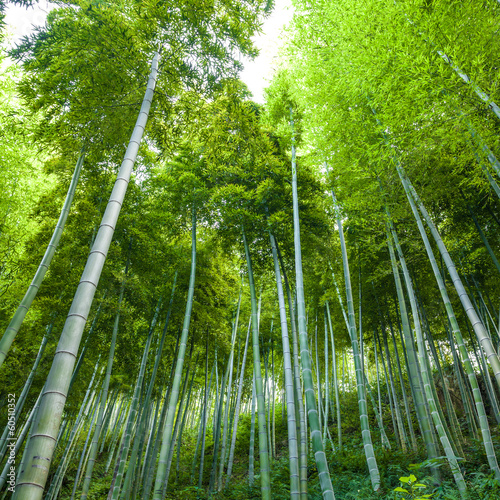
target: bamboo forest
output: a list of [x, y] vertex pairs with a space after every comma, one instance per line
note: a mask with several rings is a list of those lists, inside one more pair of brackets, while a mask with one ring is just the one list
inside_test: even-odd
[[260, 103], [241, 78], [244, 62], [258, 56], [255, 39], [276, 6], [267, 0], [55, 0], [43, 24], [9, 44], [5, 14], [12, 5], [29, 10], [37, 0], [0, 0], [0, 499], [35, 500], [291, 499], [296, 500], [500, 499], [500, 17], [500, 0], [292, 0], [293, 13], [283, 32], [281, 49]]

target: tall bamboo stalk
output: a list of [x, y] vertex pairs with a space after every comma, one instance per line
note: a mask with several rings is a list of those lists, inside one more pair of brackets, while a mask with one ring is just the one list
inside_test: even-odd
[[249, 463], [248, 478], [249, 486], [253, 486], [254, 482], [254, 475], [255, 461], [254, 457], [255, 441], [255, 411], [256, 407], [255, 382], [255, 372], [252, 379], [252, 386], [251, 409], [251, 424], [250, 428], [249, 451]]
[[433, 421], [443, 447], [458, 488], [461, 495], [465, 497], [466, 485], [455, 455], [453, 451], [439, 414], [432, 390], [430, 378], [426, 358], [426, 350], [421, 329], [419, 313], [413, 287], [400, 244], [395, 231], [391, 226], [391, 234], [395, 244], [399, 257], [411, 306], [415, 333], [417, 341], [419, 364], [424, 386], [425, 393]]
[[[180, 395], [179, 406], [177, 414], [173, 431], [171, 444], [167, 460], [166, 471], [165, 476], [168, 478], [169, 476], [174, 453], [176, 444], [179, 434], [180, 426], [183, 416], [183, 409], [189, 377], [191, 368], [192, 354], [194, 343], [192, 340], [184, 381], [183, 387]], [[165, 487], [165, 491], [167, 491], [168, 487], [168, 479]], [[195, 371], [193, 369], [193, 374]]]
[[483, 402], [474, 370], [460, 329], [440, 271], [435, 258], [434, 254], [417, 209], [414, 193], [408, 180], [401, 169], [398, 170], [399, 175], [416, 221], [430, 261], [442, 298], [450, 324], [458, 346], [460, 355], [467, 374], [472, 391], [476, 408], [479, 418], [482, 436], [489, 464], [496, 477], [500, 479], [500, 472], [493, 445]]
[[[204, 469], [205, 447], [206, 440], [207, 426], [209, 418], [210, 409], [209, 402], [210, 391], [214, 372], [216, 361], [215, 361], [212, 368], [208, 389], [205, 382], [205, 386], [204, 410], [203, 423], [203, 432], [201, 453], [200, 462], [199, 474], [198, 481], [198, 488], [201, 489], [202, 485], [203, 475]], [[208, 357], [207, 359], [207, 367], [208, 365]]]
[[341, 415], [340, 406], [339, 385], [337, 382], [337, 373], [336, 352], [335, 347], [333, 330], [331, 320], [329, 305], [327, 300], [325, 304], [327, 314], [330, 333], [330, 338], [332, 346], [332, 363], [333, 381], [335, 398], [337, 427], [338, 445], [339, 449], [342, 448], [342, 436]]
[[257, 301], [253, 274], [252, 263], [246, 236], [244, 230], [242, 230], [243, 240], [247, 264], [251, 301], [252, 330], [253, 357], [255, 384], [255, 393], [257, 402], [258, 424], [259, 449], [260, 465], [261, 491], [263, 500], [271, 500], [271, 490], [270, 471], [268, 447], [268, 442], [266, 430], [265, 405], [264, 394], [262, 380], [260, 355], [259, 334], [259, 324], [257, 310]]
[[85, 155], [85, 148], [83, 148], [77, 161], [59, 219], [41, 262], [27, 291], [0, 341], [0, 367], [1, 367], [31, 305], [36, 296], [57, 248], [59, 242], [70, 210], [78, 182]]
[[13, 499], [29, 498], [33, 500], [41, 499], [49, 471], [48, 466], [51, 462], [69, 385], [69, 379], [75, 363], [79, 345], [99, 279], [114, 232], [123, 201], [149, 114], [157, 77], [159, 53], [155, 53], [153, 59], [147, 87], [139, 115], [98, 232], [80, 281], [59, 342], [41, 400], [35, 423], [35, 427], [28, 446], [27, 456], [24, 470], [20, 472], [18, 483]]
[[154, 489], [154, 500], [162, 500], [164, 488], [168, 482], [167, 471], [167, 460], [172, 438], [172, 433], [176, 408], [178, 400], [183, 367], [187, 342], [187, 338], [190, 324], [194, 293], [196, 266], [196, 209], [193, 201], [192, 212], [192, 237], [191, 268], [186, 308], [180, 342], [179, 350], [175, 367], [175, 373], [170, 394], [165, 426], [162, 437], [162, 441], [157, 472]]
[[148, 356], [154, 331], [157, 321], [161, 304], [161, 297], [157, 305], [149, 330], [142, 357], [138, 375], [135, 386], [126, 426], [124, 435], [125, 434], [120, 457], [117, 463], [117, 468], [114, 479], [111, 484], [110, 493], [110, 499], [115, 500], [119, 498], [129, 451], [132, 442], [133, 434], [133, 428], [134, 424], [139, 424], [141, 415], [144, 410], [139, 404], [144, 378]]
[[43, 355], [46, 346], [54, 324], [55, 316], [54, 315], [41, 342], [37, 356], [22, 390], [21, 394], [17, 399], [13, 413], [14, 417], [14, 421], [9, 420], [9, 422], [5, 427], [4, 431], [0, 439], [0, 461], [2, 461], [5, 455], [7, 449], [8, 437], [12, 423], [16, 425], [20, 416], [29, 391], [36, 372]]
[[300, 495], [299, 458], [298, 454], [297, 429], [295, 417], [295, 405], [294, 388], [290, 346], [286, 314], [286, 310], [281, 275], [274, 236], [270, 232], [271, 247], [273, 259], [277, 288], [282, 338], [284, 366], [285, 384], [287, 407], [287, 419], [290, 477], [290, 498], [298, 500]]
[[348, 258], [342, 222], [338, 205], [334, 192], [331, 190], [332, 199], [336, 213], [336, 220], [340, 241], [344, 274], [344, 279], [348, 310], [348, 316], [349, 334], [353, 351], [355, 367], [359, 411], [364, 449], [371, 480], [374, 491], [378, 490], [380, 486], [380, 476], [373, 448], [369, 424], [366, 400], [365, 380], [359, 351], [353, 300]]
[[295, 265], [299, 338], [300, 346], [300, 356], [309, 424], [311, 431], [311, 440], [319, 477], [320, 485], [324, 500], [333, 500], [335, 497], [322, 440], [319, 424], [319, 420], [312, 376], [310, 351], [309, 350], [306, 320], [304, 290], [300, 233], [300, 224], [298, 200], [294, 124], [292, 108], [290, 106], [290, 121], [292, 132], [292, 184], [294, 227]]
[[251, 327], [251, 317], [250, 319], [245, 344], [243, 357], [241, 365], [237, 396], [233, 424], [233, 429], [231, 442], [228, 462], [225, 486], [227, 487], [231, 477], [234, 458], [238, 424], [240, 413], [240, 409], [244, 378], [248, 347]]
[[498, 386], [500, 387], [500, 361], [491, 340], [466, 291], [452, 259], [436, 227], [411, 183], [401, 166], [397, 164], [397, 170], [405, 191], [410, 193], [415, 203], [427, 224], [438, 247], [459, 298], [481, 346], [493, 371]]
[[[405, 298], [404, 296], [393, 244], [389, 231], [387, 233], [387, 240], [390, 258], [393, 272], [400, 311], [402, 330], [405, 339], [407, 356], [406, 359], [409, 377], [419, 424], [427, 451], [429, 459], [436, 458], [438, 455], [433, 437], [430, 423], [426, 409], [419, 377], [419, 369], [417, 365], [417, 360], [414, 351], [414, 343], [410, 328], [406, 306]], [[433, 473], [438, 481], [438, 471], [434, 467]]]
[[275, 243], [280, 264], [286, 292], [289, 312], [292, 335], [293, 372], [294, 380], [294, 389], [297, 433], [300, 439], [299, 446], [299, 465], [300, 487], [301, 500], [307, 500], [308, 496], [308, 467], [307, 444], [307, 427], [300, 374], [298, 336], [297, 332], [295, 311], [293, 306], [291, 292], [286, 271], [279, 247], [275, 237]]
[[104, 410], [107, 399], [111, 374], [114, 359], [114, 355], [119, 323], [121, 308], [130, 261], [131, 242], [130, 241], [124, 276], [121, 284], [114, 324], [112, 334], [106, 372], [103, 387], [100, 406], [94, 433], [92, 440], [89, 459], [87, 465], [84, 482], [82, 487], [81, 500], [85, 500], [87, 498], [98, 449], [98, 445], [100, 436], [104, 414]]
[[241, 299], [241, 291], [240, 289], [236, 317], [233, 329], [231, 343], [231, 350], [228, 365], [229, 375], [227, 389], [226, 403], [224, 411], [223, 430], [221, 448], [221, 458], [219, 466], [219, 474], [217, 488], [218, 492], [222, 488], [223, 484], [222, 477], [226, 461], [227, 447], [226, 445], [227, 441], [227, 435], [229, 423], [229, 417], [230, 399], [232, 387], [234, 356], [234, 350], [238, 328]]

